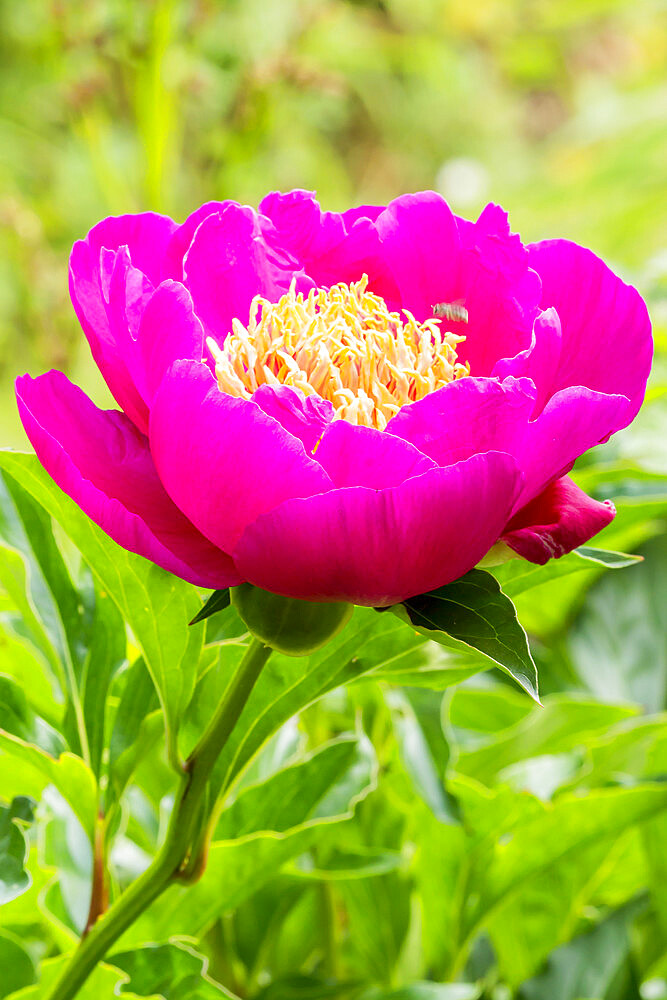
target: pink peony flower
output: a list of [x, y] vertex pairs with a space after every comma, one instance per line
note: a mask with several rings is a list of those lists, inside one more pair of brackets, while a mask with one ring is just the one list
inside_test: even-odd
[[73, 247], [70, 268], [71, 298], [97, 363], [121, 409], [103, 412], [59, 371], [17, 380], [18, 403], [25, 429], [42, 463], [58, 484], [117, 542], [195, 584], [215, 589], [248, 581], [273, 592], [301, 598], [384, 606], [450, 582], [470, 570], [500, 540], [534, 563], [560, 556], [591, 537], [614, 518], [613, 505], [588, 498], [566, 475], [578, 456], [632, 421], [642, 402], [652, 354], [650, 323], [642, 298], [591, 252], [563, 239], [523, 246], [500, 207], [488, 205], [476, 223], [457, 218], [434, 192], [399, 197], [385, 208], [364, 206], [340, 214], [323, 212], [310, 192], [267, 195], [256, 211], [233, 202], [206, 203], [181, 225], [153, 213], [105, 219]]

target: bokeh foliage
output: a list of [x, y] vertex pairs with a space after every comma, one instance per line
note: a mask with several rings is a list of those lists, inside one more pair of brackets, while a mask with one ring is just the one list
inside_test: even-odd
[[[503, 203], [524, 239], [568, 235], [601, 253], [645, 294], [655, 322], [658, 352], [647, 402], [634, 426], [577, 463], [576, 480], [596, 497], [615, 499], [619, 515], [594, 544], [645, 555], [642, 564], [610, 571], [584, 561], [566, 576], [557, 562], [527, 579], [511, 564], [497, 574], [529, 631], [540, 674], [544, 709], [479, 661], [461, 660], [373, 612], [357, 612], [332, 652], [303, 662], [277, 657], [254, 699], [260, 726], [227, 750], [219, 781], [237, 782], [219, 824], [207, 870], [196, 887], [172, 889], [127, 935], [81, 996], [105, 1000], [125, 978], [124, 995], [184, 1000], [235, 995], [265, 1000], [636, 1000], [667, 998], [667, 715], [667, 445], [667, 197], [664, 184], [667, 23], [659, 0], [384, 0], [376, 3], [335, 0], [150, 0], [0, 0], [0, 443], [23, 444], [9, 384], [25, 368], [63, 367], [105, 402], [67, 298], [66, 259], [71, 243], [103, 215], [152, 207], [180, 218], [205, 199], [231, 197], [254, 204], [270, 188], [315, 187], [326, 207], [383, 201], [405, 190], [436, 187], [464, 214], [474, 215], [489, 198]], [[175, 784], [164, 749], [166, 730], [187, 754], [241, 654], [244, 634], [231, 608], [190, 634], [184, 624], [198, 606], [194, 590], [116, 549], [18, 459], [8, 458], [0, 486], [0, 969], [0, 994], [37, 999], [87, 920], [98, 806], [103, 806], [113, 897], [142, 869], [155, 851]], [[150, 602], [161, 620], [159, 635], [150, 630]]]

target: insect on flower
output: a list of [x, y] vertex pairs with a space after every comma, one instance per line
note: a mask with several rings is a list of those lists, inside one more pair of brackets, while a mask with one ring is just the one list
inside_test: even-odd
[[468, 323], [468, 312], [463, 303], [462, 298], [453, 302], [440, 302], [433, 305], [432, 308], [434, 317], [444, 318], [450, 321]]

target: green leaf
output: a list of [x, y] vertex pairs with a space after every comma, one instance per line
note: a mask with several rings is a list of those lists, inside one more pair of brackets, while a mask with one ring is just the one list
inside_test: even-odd
[[168, 944], [150, 946], [111, 955], [109, 959], [110, 964], [126, 972], [130, 980], [121, 988], [120, 995], [125, 996], [129, 991], [142, 997], [158, 994], [166, 1000], [221, 1000], [228, 997], [234, 1000], [233, 995], [206, 975], [207, 960], [184, 944]]
[[540, 976], [525, 983], [519, 992], [520, 1000], [580, 1000], [583, 996], [600, 1000], [625, 1000], [634, 995], [635, 980], [631, 960], [631, 921], [643, 904], [635, 902], [602, 922], [592, 931], [575, 939], [552, 953], [546, 971]]
[[442, 984], [427, 982], [416, 983], [394, 990], [372, 989], [360, 995], [359, 1000], [477, 1000], [481, 995], [481, 988], [473, 984], [456, 983]]
[[557, 579], [585, 571], [622, 568], [641, 562], [642, 557], [590, 547], [583, 546], [558, 559], [550, 559], [545, 565], [538, 565], [519, 558], [513, 559], [491, 570], [493, 574], [499, 582], [504, 593], [511, 598]]
[[166, 941], [174, 936], [201, 934], [223, 913], [236, 907], [276, 874], [284, 863], [304, 853], [335, 824], [350, 819], [358, 802], [376, 786], [376, 763], [372, 748], [365, 738], [341, 737], [303, 760], [279, 771], [264, 782], [244, 788], [232, 804], [222, 813], [210, 850], [206, 869], [200, 881], [188, 888], [174, 887], [144, 914], [121, 940], [124, 950], [142, 943]]
[[36, 745], [54, 756], [64, 749], [63, 742], [57, 733], [34, 713], [29, 704], [25, 692], [13, 678], [0, 674], [0, 729]]
[[[242, 770], [266, 740], [295, 714], [334, 688], [367, 676], [386, 678], [386, 671], [397, 665], [408, 675], [413, 666], [416, 674], [431, 659], [432, 644], [422, 635], [400, 623], [391, 615], [378, 614], [372, 609], [356, 608], [349, 623], [334, 639], [309, 657], [299, 658], [274, 654], [266, 665], [228, 742], [216, 767], [216, 783], [226, 788]], [[464, 675], [469, 676], [484, 668], [478, 661], [476, 666], [465, 670]], [[221, 671], [221, 682], [230, 676]], [[456, 681], [462, 678], [455, 668]]]
[[107, 804], [119, 798], [136, 765], [164, 731], [163, 713], [157, 709], [158, 698], [152, 678], [142, 657], [138, 657], [122, 677], [124, 685], [114, 719], [109, 746], [109, 786], [107, 792]]
[[229, 588], [214, 591], [200, 610], [188, 624], [194, 625], [203, 621], [212, 615], [224, 610], [230, 606], [231, 599]]
[[104, 711], [110, 679], [123, 661], [126, 646], [124, 624], [118, 610], [107, 597], [96, 593], [89, 573], [83, 573], [79, 590], [74, 587], [67, 567], [54, 539], [51, 517], [8, 473], [0, 474], [0, 534], [6, 542], [0, 561], [0, 575], [9, 587], [22, 618], [22, 626], [31, 642], [45, 657], [67, 700], [63, 729], [71, 749], [90, 763], [95, 773], [99, 775], [104, 737]]
[[667, 706], [667, 645], [664, 640], [667, 599], [667, 534], [650, 542], [642, 550], [645, 560], [627, 575], [608, 575], [598, 581], [588, 594], [586, 604], [566, 638], [566, 647], [576, 672], [591, 692], [601, 700], [619, 702], [625, 700], [641, 703], [650, 713]]
[[487, 571], [473, 570], [461, 578], [434, 591], [412, 598], [391, 609], [427, 637], [449, 646], [453, 640], [481, 653], [508, 674], [538, 702], [537, 675], [525, 632], [517, 620], [516, 611], [510, 599], [502, 592], [496, 579]]
[[54, 483], [40, 465], [36, 456], [9, 452], [0, 452], [0, 464], [65, 530], [131, 627], [155, 682], [165, 714], [171, 757], [176, 758], [176, 737], [180, 719], [193, 691], [202, 639], [201, 630], [189, 629], [187, 623], [196, 613], [197, 598], [195, 588], [138, 556], [128, 552], [117, 545], [82, 512]]
[[[498, 780], [507, 780], [504, 770], [521, 761], [547, 754], [558, 754], [585, 746], [592, 736], [605, 733], [613, 726], [637, 715], [638, 710], [634, 707], [608, 705], [583, 696], [553, 695], [545, 699], [544, 706], [536, 708], [515, 724], [490, 736], [469, 750], [462, 748], [457, 757], [455, 767], [456, 771], [489, 785]], [[468, 710], [474, 712], [475, 691], [468, 690], [462, 698], [468, 702]], [[483, 712], [486, 705], [485, 692], [480, 692], [479, 715]], [[459, 693], [454, 694], [450, 710], [453, 710]]]
[[[94, 969], [89, 977], [76, 994], [76, 1000], [111, 1000], [118, 995], [118, 987], [128, 979], [126, 973], [106, 963], [99, 963]], [[71, 960], [72, 955], [62, 955], [56, 958], [48, 959], [39, 964], [39, 982], [11, 994], [7, 1000], [44, 1000], [45, 993], [53, 986]], [[123, 994], [125, 1000], [136, 1000], [136, 994]]]
[[[394, 729], [402, 763], [412, 782], [414, 790], [442, 823], [457, 823], [460, 817], [457, 805], [444, 785], [444, 775], [449, 752], [440, 721], [440, 698], [435, 698], [435, 719], [429, 719], [423, 699], [416, 704], [422, 710], [418, 712], [408, 696], [399, 690], [387, 692], [387, 702], [390, 707]], [[430, 692], [418, 692], [425, 695]]]
[[286, 873], [299, 879], [318, 881], [346, 880], [384, 874], [397, 870], [403, 866], [401, 853], [372, 848], [353, 852], [349, 851], [337, 850], [327, 853], [326, 857], [315, 865], [311, 855], [303, 855], [286, 867]]
[[28, 889], [31, 883], [30, 875], [25, 869], [26, 860], [28, 855], [28, 843], [23, 828], [32, 821], [32, 801], [23, 797], [16, 797], [8, 806], [0, 804], [0, 906], [19, 896]]
[[34, 983], [36, 978], [36, 970], [32, 959], [17, 937], [7, 931], [0, 931], [0, 968], [2, 972], [0, 979], [0, 998], [3, 998], [16, 991]]
[[0, 731], [0, 768], [12, 768], [14, 761], [27, 764], [34, 773], [41, 791], [51, 781], [71, 806], [92, 843], [94, 839], [94, 829], [97, 812], [97, 785], [93, 773], [79, 757], [68, 752], [63, 753], [56, 759], [43, 751], [10, 734]]

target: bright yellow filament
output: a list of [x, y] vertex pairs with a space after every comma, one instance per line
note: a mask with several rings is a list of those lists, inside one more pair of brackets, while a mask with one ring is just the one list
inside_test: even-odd
[[234, 318], [232, 330], [221, 349], [210, 337], [207, 341], [216, 363], [215, 368], [219, 388], [226, 393], [248, 399], [260, 385], [288, 385], [308, 395], [316, 394], [332, 402], [336, 418], [382, 430], [403, 405], [415, 401], [469, 372], [468, 367], [457, 362], [456, 345], [465, 338], [440, 329], [441, 320], [433, 317], [420, 324], [406, 309], [403, 320], [397, 312], [390, 312], [383, 299], [367, 290], [368, 279], [365, 274], [360, 281], [349, 285], [341, 283], [326, 289], [311, 290], [306, 298], [293, 287], [274, 304], [258, 296], [252, 301], [248, 326]]

